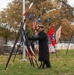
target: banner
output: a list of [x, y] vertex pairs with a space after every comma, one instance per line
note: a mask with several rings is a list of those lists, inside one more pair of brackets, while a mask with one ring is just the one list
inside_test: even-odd
[[36, 24], [35, 20], [33, 23], [33, 30], [35, 31], [37, 27]]
[[29, 9], [32, 7], [33, 3], [34, 2], [32, 2], [29, 7]]
[[29, 17], [29, 18], [31, 21], [34, 16], [34, 13], [32, 12]]
[[61, 38], [61, 34], [62, 26], [60, 26], [56, 32], [56, 43], [58, 43], [60, 38]]
[[23, 16], [26, 16], [26, 12], [32, 7], [33, 3], [34, 2], [32, 2], [29, 7], [23, 14]]
[[23, 14], [23, 16], [26, 16], [26, 10]]
[[40, 15], [38, 17], [38, 22], [40, 23], [41, 22]]
[[52, 26], [48, 32], [48, 35], [50, 38], [52, 45], [55, 46], [56, 41], [55, 36], [55, 32], [54, 25], [52, 25]]

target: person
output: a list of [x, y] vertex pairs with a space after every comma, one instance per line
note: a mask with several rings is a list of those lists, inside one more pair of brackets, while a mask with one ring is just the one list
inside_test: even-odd
[[[39, 49], [38, 44], [39, 46], [38, 41], [37, 39], [35, 42], [34, 49], [35, 47], [35, 53], [38, 53], [39, 51]], [[34, 37], [37, 37], [38, 33], [37, 30], [35, 30], [34, 35]]]
[[39, 60], [41, 63], [39, 67], [40, 68], [44, 68], [46, 64], [47, 69], [48, 68], [52, 67], [51, 66], [50, 61], [49, 57], [50, 58], [49, 54], [48, 43], [48, 36], [46, 32], [44, 30], [44, 26], [42, 25], [37, 26], [39, 27], [38, 30], [38, 35], [39, 36], [30, 38], [30, 40], [34, 40], [34, 41], [38, 40], [39, 42]]

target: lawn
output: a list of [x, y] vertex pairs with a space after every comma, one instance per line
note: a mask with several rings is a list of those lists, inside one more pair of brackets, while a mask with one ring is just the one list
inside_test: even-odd
[[[0, 55], [0, 75], [74, 75], [74, 50], [69, 50], [67, 56], [66, 54], [66, 50], [59, 50], [61, 51], [57, 52], [58, 56], [58, 59], [55, 54], [51, 54], [50, 56], [50, 60], [51, 62], [52, 68], [50, 68], [38, 69], [36, 65], [34, 66], [36, 67], [31, 66], [28, 59], [27, 60], [26, 62], [23, 62], [19, 61], [23, 58], [22, 57], [21, 55], [17, 55], [17, 56], [14, 62], [12, 62], [13, 56], [12, 57], [12, 58], [8, 66], [7, 70], [3, 70], [5, 69], [5, 65], [7, 61], [8, 57], [8, 55]], [[39, 65], [39, 62], [38, 63]]]

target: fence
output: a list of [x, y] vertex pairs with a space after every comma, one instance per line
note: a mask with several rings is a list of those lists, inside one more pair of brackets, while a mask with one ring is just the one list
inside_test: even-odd
[[[60, 43], [56, 44], [55, 48], [56, 46], [56, 50], [63, 50], [70, 49], [74, 50], [74, 44], [72, 43]], [[10, 53], [10, 52], [12, 48], [11, 46], [4, 46], [4, 41], [2, 40], [0, 40], [0, 54], [9, 53]], [[20, 50], [22, 51], [22, 47]], [[15, 49], [16, 51], [16, 48]]]
[[56, 49], [58, 50], [62, 49], [60, 50], [72, 49], [73, 51], [74, 47], [74, 44], [72, 43], [59, 43], [57, 44], [56, 45]]
[[[4, 41], [2, 40], [0, 40], [0, 54], [6, 54], [10, 53], [14, 44], [14, 42], [12, 45], [12, 42], [11, 44], [9, 40], [8, 44], [4, 44]], [[18, 51], [18, 53], [22, 53], [22, 47], [20, 47]], [[18, 44], [17, 44], [13, 53], [15, 53], [17, 49]]]

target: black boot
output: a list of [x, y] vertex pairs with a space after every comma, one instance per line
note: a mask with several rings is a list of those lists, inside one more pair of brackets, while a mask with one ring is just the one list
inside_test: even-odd
[[50, 61], [46, 61], [46, 66], [47, 68], [51, 68], [51, 66]]
[[42, 64], [42, 69], [44, 69], [45, 64], [44, 60]]

